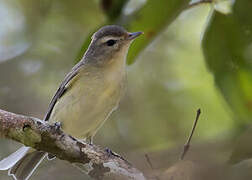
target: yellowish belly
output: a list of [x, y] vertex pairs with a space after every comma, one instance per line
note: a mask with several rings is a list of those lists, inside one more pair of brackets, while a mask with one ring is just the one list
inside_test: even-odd
[[50, 118], [50, 122], [61, 122], [63, 130], [75, 137], [83, 139], [94, 136], [94, 135], [104, 122], [111, 113], [112, 111], [116, 109], [120, 100], [123, 89], [123, 80], [118, 81], [105, 81], [98, 78], [90, 79], [85, 77], [77, 80], [73, 86], [63, 95], [56, 104]]

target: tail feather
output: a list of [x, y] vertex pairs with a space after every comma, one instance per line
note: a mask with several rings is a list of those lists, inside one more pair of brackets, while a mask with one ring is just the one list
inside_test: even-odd
[[38, 151], [34, 151], [29, 153], [28, 153], [10, 169], [9, 170], [9, 176], [11, 176], [16, 180], [28, 180], [30, 176], [31, 176], [34, 171], [42, 161], [47, 155], [47, 153]]
[[15, 152], [10, 155], [2, 160], [0, 162], [0, 170], [7, 170], [14, 166], [20, 159], [22, 159], [29, 150], [31, 148], [27, 147], [24, 146], [22, 147]]
[[29, 178], [37, 167], [47, 155], [48, 153], [37, 151], [32, 150], [28, 147], [23, 146], [15, 152], [10, 155], [2, 160], [0, 162], [0, 170], [9, 170], [8, 173], [8, 175], [13, 177], [16, 180], [28, 180]]

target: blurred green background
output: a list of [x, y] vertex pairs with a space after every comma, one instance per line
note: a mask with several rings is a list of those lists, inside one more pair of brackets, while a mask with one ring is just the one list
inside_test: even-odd
[[[124, 156], [139, 168], [148, 171], [148, 165], [144, 159], [144, 153], [150, 153], [157, 168], [166, 168], [178, 159], [183, 145], [190, 131], [197, 109], [201, 107], [202, 113], [193, 141], [198, 147], [193, 151], [198, 152], [212, 153], [216, 160], [224, 162], [228, 160], [232, 150], [229, 145], [223, 146], [227, 142], [232, 142], [250, 124], [252, 112], [252, 36], [251, 32], [252, 28], [252, 4], [250, 0], [239, 1], [226, 3], [221, 8], [208, 4], [204, 4], [187, 9], [188, 0], [160, 0], [156, 1], [148, 0], [121, 1], [77, 0], [73, 1], [63, 0], [0, 0], [0, 108], [12, 112], [43, 118], [50, 100], [63, 78], [84, 52], [92, 33], [105, 24], [119, 24], [125, 26], [129, 31], [142, 30], [146, 34], [134, 43], [130, 50], [128, 58], [128, 79], [127, 92], [119, 107], [95, 136], [94, 143], [111, 149]], [[33, 178], [41, 180], [54, 178], [57, 173], [57, 179], [82, 179], [87, 177], [66, 162], [56, 160], [51, 162], [45, 161], [34, 174]], [[0, 158], [14, 151], [20, 145], [11, 141], [0, 139]], [[0, 172], [0, 179], [7, 179], [7, 172]], [[222, 9], [228, 9], [233, 12], [224, 15]]]

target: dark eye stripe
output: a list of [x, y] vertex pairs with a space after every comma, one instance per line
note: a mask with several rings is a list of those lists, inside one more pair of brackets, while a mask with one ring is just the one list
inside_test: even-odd
[[116, 42], [116, 40], [111, 40], [113, 39], [109, 40], [105, 43], [109, 46], [113, 46]]

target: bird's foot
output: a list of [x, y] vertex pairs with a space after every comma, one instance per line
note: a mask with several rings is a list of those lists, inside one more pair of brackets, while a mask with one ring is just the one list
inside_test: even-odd
[[111, 149], [106, 147], [105, 150], [108, 154], [109, 156], [114, 155], [114, 153]]
[[54, 126], [56, 130], [60, 130], [62, 126], [62, 123], [60, 122], [56, 122], [55, 121]]
[[93, 137], [92, 136], [88, 136], [86, 139], [86, 141], [89, 145], [93, 146]]
[[105, 150], [107, 152], [109, 156], [114, 155], [112, 156], [120, 157], [120, 158], [122, 157], [118, 154], [114, 152], [109, 148], [106, 147]]
[[52, 154], [48, 154], [47, 157], [48, 160], [53, 160], [57, 157], [56, 156]]
[[105, 150], [108, 154], [110, 156], [114, 156], [119, 158], [123, 160], [130, 165], [132, 164], [130, 163], [124, 158], [118, 154], [114, 152], [110, 149], [109, 148], [105, 148]]

